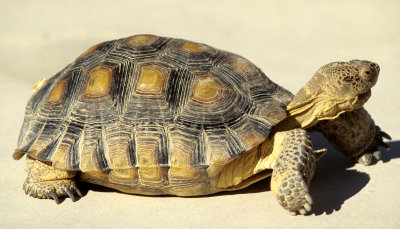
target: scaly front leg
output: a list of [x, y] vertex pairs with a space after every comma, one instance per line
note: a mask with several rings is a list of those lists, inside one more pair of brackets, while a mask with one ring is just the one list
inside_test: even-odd
[[364, 108], [360, 108], [350, 112], [346, 112], [342, 114], [337, 118], [333, 120], [328, 120], [322, 121], [315, 126], [313, 130], [321, 131], [331, 144], [337, 149], [346, 155], [352, 157], [357, 162], [366, 165], [372, 164], [374, 160], [380, 160], [381, 156], [378, 148], [382, 147], [388, 150], [389, 146], [382, 140], [386, 139], [391, 140], [389, 135], [381, 130], [378, 126], [376, 126], [372, 118]]
[[318, 155], [314, 153], [313, 145], [307, 132], [301, 129], [296, 129], [288, 131], [275, 133], [274, 142], [274, 149], [277, 153], [277, 159], [273, 169], [273, 173], [271, 179], [271, 190], [273, 194], [278, 200], [281, 206], [288, 210], [291, 214], [295, 215], [299, 213], [304, 215], [311, 210], [311, 206], [313, 203], [312, 199], [309, 193], [309, 186], [315, 170], [316, 162]]

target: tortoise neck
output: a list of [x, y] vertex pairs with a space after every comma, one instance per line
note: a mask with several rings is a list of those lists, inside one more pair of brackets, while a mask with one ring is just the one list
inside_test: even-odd
[[292, 129], [296, 128], [300, 128], [305, 129], [310, 127], [314, 125], [318, 122], [317, 118], [316, 118], [321, 111], [320, 109], [326, 106], [323, 106], [323, 98], [327, 96], [323, 96], [324, 93], [319, 92], [318, 90], [320, 86], [316, 85], [315, 77], [313, 77], [304, 87], [300, 89], [298, 93], [294, 96], [292, 100], [287, 106], [287, 110], [288, 116], [281, 122], [277, 125], [275, 129], [279, 131]]
[[297, 128], [306, 129], [307, 129], [315, 125], [318, 121], [315, 109], [314, 110], [315, 106], [311, 106], [311, 107], [307, 109], [300, 113], [294, 113], [289, 110], [288, 111], [288, 117], [287, 117], [277, 125], [273, 127], [273, 131], [277, 132], [280, 131], [285, 131]]
[[322, 120], [331, 120], [336, 118], [341, 114], [348, 111], [351, 111], [362, 106], [369, 97], [367, 92], [364, 97], [364, 95], [349, 97], [342, 97], [335, 94], [335, 90], [328, 83], [328, 81], [319, 75], [315, 75], [294, 97], [292, 101], [287, 106], [288, 116], [274, 128], [278, 131], [296, 128], [308, 129], [315, 125]]

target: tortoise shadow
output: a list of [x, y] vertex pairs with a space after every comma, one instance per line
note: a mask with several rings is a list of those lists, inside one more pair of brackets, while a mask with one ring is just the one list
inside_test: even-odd
[[390, 150], [381, 150], [382, 156], [381, 160], [382, 160], [383, 163], [387, 163], [394, 159], [400, 158], [400, 141], [391, 141], [386, 143], [390, 146]]

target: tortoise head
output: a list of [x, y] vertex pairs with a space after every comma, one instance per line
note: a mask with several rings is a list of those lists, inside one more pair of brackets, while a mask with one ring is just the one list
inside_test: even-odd
[[355, 101], [353, 109], [360, 108], [369, 98], [371, 94], [371, 88], [376, 84], [380, 69], [378, 64], [369, 61], [361, 60], [353, 60], [348, 62], [334, 62], [321, 67], [317, 72], [314, 78], [321, 83], [321, 87], [328, 93], [331, 99], [344, 101], [345, 100], [350, 100]]
[[334, 62], [323, 66], [316, 72], [314, 76], [294, 97], [291, 103], [287, 106], [289, 122], [284, 123], [289, 128], [296, 127], [308, 128], [314, 125], [321, 120], [334, 119], [344, 112], [356, 109], [361, 108], [371, 95], [371, 88], [376, 84], [380, 69], [378, 64], [369, 61], [361, 60], [352, 60], [348, 62]]

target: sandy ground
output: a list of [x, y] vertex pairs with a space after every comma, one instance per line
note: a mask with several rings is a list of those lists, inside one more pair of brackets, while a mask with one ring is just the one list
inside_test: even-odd
[[[400, 39], [400, 1], [341, 0], [333, 1], [227, 1], [152, 1], [58, 1], [2, 1], [0, 3], [0, 129], [2, 150], [0, 156], [0, 228], [123, 228], [392, 228], [400, 228], [400, 197], [398, 193], [400, 181], [400, 96], [399, 87]], [[381, 67], [381, 76], [366, 107], [379, 125], [394, 138], [388, 143], [392, 148], [391, 152], [383, 152], [383, 160], [372, 166], [352, 165], [350, 161], [329, 146], [329, 152], [319, 163], [310, 189], [315, 202], [311, 215], [293, 217], [280, 207], [269, 191], [268, 181], [262, 181], [242, 191], [198, 198], [160, 197], [149, 197], [124, 194], [90, 185], [80, 186], [86, 196], [74, 203], [68, 198], [60, 206], [49, 200], [42, 200], [26, 197], [21, 187], [25, 178], [24, 161], [15, 161], [11, 158], [22, 122], [25, 104], [31, 93], [31, 87], [40, 77], [50, 77], [73, 60], [91, 45], [103, 41], [140, 33], [147, 33], [184, 38], [205, 43], [243, 55], [259, 66], [270, 78], [294, 92], [300, 89], [320, 66], [332, 61], [358, 58], [376, 61]], [[328, 144], [320, 135], [314, 135], [314, 141], [318, 148]]]

